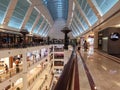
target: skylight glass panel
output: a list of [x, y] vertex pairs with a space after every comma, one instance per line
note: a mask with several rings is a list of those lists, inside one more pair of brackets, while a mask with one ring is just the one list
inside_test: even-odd
[[85, 29], [86, 30], [89, 28], [87, 24], [86, 23], [83, 18], [81, 18], [81, 22]]
[[75, 31], [72, 26], [72, 24], [70, 27], [73, 33], [75, 33]]
[[17, 28], [19, 29], [21, 26], [23, 20], [28, 9], [29, 5], [30, 4], [26, 1], [28, 0], [18, 0], [17, 4], [16, 5], [15, 9], [11, 18], [8, 24], [8, 26], [12, 27]]
[[43, 35], [48, 35], [48, 34], [50, 27], [48, 26], [44, 32]]
[[75, 19], [75, 18], [73, 18], [73, 23], [76, 27], [79, 32], [80, 32], [79, 28], [79, 24], [78, 26], [79, 22], [78, 24], [76, 20]]
[[[48, 9], [54, 21], [59, 18], [63, 18], [61, 19], [67, 20], [68, 12], [68, 0], [42, 0], [42, 1], [44, 4]], [[47, 2], [47, 3], [46, 4], [46, 2]]]
[[40, 29], [39, 35], [40, 34], [41, 34], [43, 30], [43, 29], [45, 26], [47, 22], [45, 21]]
[[79, 33], [77, 29], [73, 24], [72, 22], [71, 27], [73, 28], [73, 32], [74, 30], [78, 36], [79, 34]]
[[75, 17], [74, 19], [76, 22], [79, 28], [80, 32], [81, 32], [85, 31], [83, 30], [81, 25]]
[[92, 1], [95, 5], [98, 4], [96, 5], [100, 8], [100, 12], [101, 11], [103, 15], [109, 11], [119, 0], [92, 0]]
[[48, 35], [49, 31], [49, 28], [45, 35], [45, 37]]
[[31, 14], [27, 23], [25, 27], [28, 31], [30, 31], [35, 20], [38, 14], [38, 13], [34, 8]]
[[46, 26], [47, 22], [45, 21], [41, 29], [42, 29]]
[[50, 25], [47, 25], [43, 33], [42, 33], [44, 37], [47, 32], [49, 27], [49, 26]]
[[74, 26], [71, 26], [72, 32], [75, 33], [73, 34], [77, 36], [77, 34], [73, 27]]
[[2, 25], [3, 21], [7, 8], [9, 4], [10, 0], [0, 0], [0, 25], [1, 23]]
[[99, 19], [97, 17], [89, 5], [86, 0], [78, 0], [78, 1], [80, 5], [80, 6], [84, 12], [86, 16], [91, 24], [91, 25], [95, 24], [95, 22]]
[[77, 9], [75, 8], [76, 13], [83, 26], [85, 29], [86, 31], [88, 29], [88, 25], [87, 24]]
[[45, 37], [48, 35], [50, 27], [49, 26], [44, 34]]
[[48, 25], [47, 23], [46, 23], [42, 30], [40, 34], [46, 33], [45, 32]]
[[78, 34], [79, 34], [79, 30], [73, 21], [72, 24]]
[[33, 33], [37, 33], [38, 30], [40, 25], [41, 25], [41, 24], [43, 20], [43, 18], [42, 15], [38, 22], [33, 32]]
[[42, 0], [42, 1], [46, 6], [48, 2], [48, 0]]

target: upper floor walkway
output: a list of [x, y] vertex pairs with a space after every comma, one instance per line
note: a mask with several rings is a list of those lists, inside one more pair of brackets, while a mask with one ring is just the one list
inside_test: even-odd
[[[67, 88], [63, 90], [69, 90], [69, 85], [71, 85], [70, 89], [75, 90], [119, 90], [120, 88], [120, 58], [119, 58], [109, 55], [108, 54], [95, 49], [94, 51], [93, 47], [91, 47], [86, 51], [85, 52], [83, 48], [80, 49], [82, 50], [76, 50], [75, 54], [76, 56], [77, 64], [74, 65], [76, 66], [73, 66], [74, 69], [72, 73], [73, 73], [72, 79], [70, 82], [70, 78], [68, 81]], [[57, 86], [55, 90], [61, 90], [62, 86], [58, 86]], [[63, 80], [60, 81], [62, 81], [61, 83], [65, 83], [63, 85], [67, 82]], [[77, 70], [76, 68], [77, 65]], [[67, 71], [69, 71], [68, 69]], [[59, 84], [60, 85], [60, 82]], [[57, 88], [58, 87], [60, 88]]]

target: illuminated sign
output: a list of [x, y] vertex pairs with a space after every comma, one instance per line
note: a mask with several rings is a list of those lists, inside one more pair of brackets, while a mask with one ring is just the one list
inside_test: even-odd
[[112, 33], [111, 32], [110, 39], [114, 41], [119, 40], [120, 36], [120, 34], [116, 32]]

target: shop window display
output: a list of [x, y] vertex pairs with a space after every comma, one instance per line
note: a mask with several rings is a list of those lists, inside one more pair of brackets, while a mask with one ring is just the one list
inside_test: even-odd
[[60, 53], [56, 53], [55, 55], [54, 53], [54, 58], [57, 59], [64, 59], [64, 54]]
[[42, 48], [44, 49], [41, 49], [41, 58], [42, 58], [48, 55], [48, 50], [46, 48]]
[[0, 74], [7, 73], [8, 73], [9, 67], [9, 57], [5, 57], [7, 58], [1, 58], [0, 61]]
[[62, 61], [54, 61], [54, 66], [63, 66], [64, 64], [64, 62]]
[[28, 52], [27, 55], [27, 61], [29, 61], [33, 60], [33, 56], [31, 52]]
[[60, 52], [64, 51], [63, 45], [56, 45], [58, 46], [54, 46], [54, 51], [56, 52]]

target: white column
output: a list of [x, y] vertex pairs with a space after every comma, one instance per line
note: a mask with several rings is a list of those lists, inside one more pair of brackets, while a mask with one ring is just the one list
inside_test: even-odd
[[53, 74], [55, 72], [54, 67], [54, 60], [55, 62], [54, 53], [54, 44], [53, 46]]
[[23, 90], [27, 90], [28, 86], [28, 82], [27, 71], [27, 49], [22, 50], [25, 52], [21, 55], [23, 55]]
[[50, 48], [49, 44], [47, 49], [48, 49], [48, 59], [47, 57], [49, 63], [50, 61], [50, 51], [49, 47]]
[[98, 46], [98, 31], [95, 31], [94, 34], [94, 48], [96, 48], [97, 50]]

